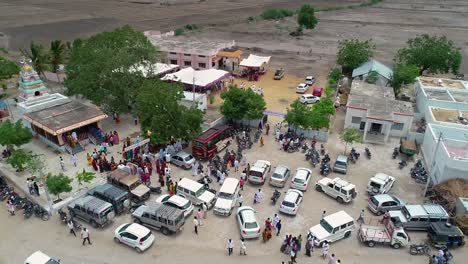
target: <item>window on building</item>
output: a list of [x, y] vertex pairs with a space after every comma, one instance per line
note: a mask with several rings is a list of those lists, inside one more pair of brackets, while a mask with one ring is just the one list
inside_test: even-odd
[[178, 61], [176, 60], [170, 60], [170, 64], [178, 64]]
[[351, 123], [356, 124], [360, 124], [361, 122], [361, 117], [357, 117], [353, 116], [352, 117]]
[[214, 62], [212, 62], [212, 67], [215, 67], [216, 63]]
[[403, 130], [404, 124], [402, 123], [393, 123], [391, 129], [394, 130], [401, 130], [399, 131]]
[[191, 66], [191, 61], [184, 61], [184, 65], [187, 66]]
[[198, 66], [201, 68], [206, 68], [206, 63], [198, 63]]
[[198, 57], [203, 58], [207, 57], [204, 55], [198, 55]]
[[177, 55], [177, 53], [175, 52], [171, 52], [168, 54], [173, 55]]
[[184, 54], [184, 56], [191, 56], [191, 54]]

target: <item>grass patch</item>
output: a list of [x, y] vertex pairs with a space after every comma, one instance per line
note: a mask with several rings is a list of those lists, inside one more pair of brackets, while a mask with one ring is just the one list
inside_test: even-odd
[[185, 32], [198, 30], [199, 29], [197, 25], [195, 24], [186, 24], [185, 26], [181, 28], [176, 28], [178, 29], [174, 30], [174, 34], [177, 36], [183, 35]]
[[266, 20], [279, 20], [285, 18], [285, 17], [289, 17], [294, 15], [294, 11], [289, 10], [285, 9], [268, 9], [264, 11], [263, 11], [261, 15], [262, 18]]
[[378, 4], [384, 2], [384, 0], [369, 0], [367, 1], [362, 3], [358, 5], [340, 6], [334, 7], [330, 7], [320, 8], [316, 10], [318, 11], [326, 12], [329, 11], [334, 11], [348, 9], [354, 9], [362, 7], [366, 7]]

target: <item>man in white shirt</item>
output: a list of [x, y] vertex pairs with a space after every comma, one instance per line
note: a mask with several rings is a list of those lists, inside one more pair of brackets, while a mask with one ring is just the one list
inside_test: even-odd
[[233, 251], [234, 245], [234, 241], [232, 239], [228, 239], [227, 247], [228, 249], [228, 255], [231, 255]]
[[82, 245], [84, 246], [86, 241], [88, 241], [88, 244], [91, 245], [92, 243], [90, 241], [89, 235], [89, 231], [85, 228], [84, 227], [81, 233], [81, 236], [83, 240]]
[[247, 255], [246, 252], [246, 246], [244, 240], [244, 238], [241, 238], [240, 247], [240, 255]]

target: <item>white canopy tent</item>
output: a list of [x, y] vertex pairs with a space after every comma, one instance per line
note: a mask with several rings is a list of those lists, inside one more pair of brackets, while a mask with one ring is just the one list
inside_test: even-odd
[[266, 57], [262, 56], [258, 56], [256, 55], [250, 54], [248, 58], [247, 59], [243, 59], [240, 63], [240, 66], [249, 67], [253, 67], [257, 68], [262, 67], [265, 65], [263, 64], [268, 64], [270, 60], [271, 56]]
[[179, 70], [178, 72], [167, 74], [161, 80], [174, 81], [189, 85], [194, 85], [198, 87], [207, 87], [217, 82], [226, 77], [229, 73], [226, 71], [216, 69], [212, 69], [202, 70], [197, 71], [190, 67]]
[[145, 78], [147, 77], [156, 76], [162, 75], [166, 73], [176, 71], [179, 67], [179, 65], [173, 64], [168, 64], [162, 63], [156, 62], [158, 63], [150, 64], [137, 64], [132, 67], [129, 71], [132, 72], [140, 71]]

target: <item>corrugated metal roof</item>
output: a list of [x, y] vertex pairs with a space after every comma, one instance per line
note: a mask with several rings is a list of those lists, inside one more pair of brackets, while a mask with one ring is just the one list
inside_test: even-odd
[[390, 79], [393, 73], [393, 72], [390, 68], [383, 64], [373, 59], [370, 60], [364, 63], [357, 68], [353, 70], [352, 77], [360, 76], [366, 74], [367, 74], [371, 71], [374, 71], [378, 73], [387, 79]]

